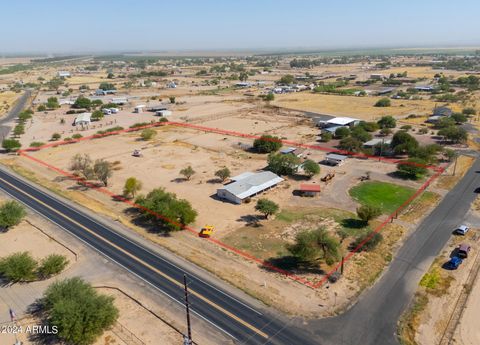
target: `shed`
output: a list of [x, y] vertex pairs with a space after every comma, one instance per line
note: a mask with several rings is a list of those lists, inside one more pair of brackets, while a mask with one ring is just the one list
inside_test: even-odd
[[159, 110], [161, 111], [156, 111], [156, 115], [160, 116], [161, 117], [167, 117], [172, 115], [172, 111], [168, 110]]
[[389, 145], [391, 143], [391, 139], [375, 138], [371, 140], [364, 143], [363, 146], [366, 148], [371, 148], [379, 144], [385, 144]]
[[72, 74], [68, 71], [58, 71], [57, 73], [58, 77], [70, 77], [71, 75]]
[[341, 165], [345, 162], [348, 157], [349, 156], [334, 153], [330, 153], [326, 155], [326, 160], [325, 158], [326, 163], [330, 165], [337, 166]]
[[128, 101], [126, 97], [115, 97], [111, 99], [111, 103], [118, 104], [118, 105], [122, 105], [128, 103]]
[[300, 194], [303, 196], [307, 196], [312, 197], [316, 195], [321, 192], [321, 188], [320, 185], [312, 184], [301, 184], [299, 190]]
[[219, 198], [224, 199], [236, 204], [241, 204], [246, 199], [256, 195], [275, 186], [284, 180], [284, 179], [269, 171], [265, 171], [261, 172], [247, 172], [231, 178], [234, 182], [227, 184], [222, 188], [218, 189], [216, 194]]
[[360, 123], [360, 120], [355, 118], [347, 117], [336, 117], [326, 121], [326, 125], [327, 127], [340, 126], [354, 126]]
[[135, 113], [139, 113], [143, 112], [143, 111], [145, 107], [145, 105], [139, 105], [135, 106], [135, 107], [133, 112]]
[[93, 114], [85, 112], [80, 114], [75, 118], [74, 125], [87, 125], [91, 123], [91, 115]]
[[296, 149], [295, 147], [290, 147], [280, 150], [280, 153], [285, 154], [293, 153], [297, 150]]

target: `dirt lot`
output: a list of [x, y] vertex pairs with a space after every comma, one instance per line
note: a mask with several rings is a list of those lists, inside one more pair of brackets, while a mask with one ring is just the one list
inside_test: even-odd
[[277, 95], [273, 104], [284, 108], [313, 112], [338, 116], [348, 116], [358, 118], [367, 121], [373, 121], [384, 115], [392, 115], [398, 117], [404, 117], [411, 114], [421, 115], [424, 114], [430, 114], [435, 106], [435, 102], [428, 100], [391, 100], [392, 106], [388, 107], [374, 107], [374, 104], [382, 97], [366, 96], [368, 97], [345, 96], [334, 95], [316, 94], [308, 92], [297, 93], [281, 95]]

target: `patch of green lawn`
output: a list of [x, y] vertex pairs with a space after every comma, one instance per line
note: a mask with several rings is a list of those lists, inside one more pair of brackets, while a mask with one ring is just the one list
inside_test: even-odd
[[396, 209], [410, 198], [416, 191], [412, 188], [406, 187], [394, 184], [383, 182], [374, 181], [370, 182], [364, 182], [350, 189], [349, 193], [352, 198], [362, 204], [375, 206], [380, 208], [384, 214], [388, 214], [393, 213]]

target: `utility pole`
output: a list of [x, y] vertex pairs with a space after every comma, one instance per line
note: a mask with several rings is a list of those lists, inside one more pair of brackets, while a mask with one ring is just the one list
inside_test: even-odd
[[185, 301], [186, 312], [187, 324], [187, 336], [184, 336], [184, 345], [191, 345], [193, 344], [192, 339], [191, 332], [190, 313], [189, 308], [188, 295], [187, 278], [185, 274], [184, 275], [184, 281]]

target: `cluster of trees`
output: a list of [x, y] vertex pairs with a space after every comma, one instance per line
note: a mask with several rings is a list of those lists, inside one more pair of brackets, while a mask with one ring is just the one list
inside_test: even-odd
[[253, 147], [256, 152], [261, 153], [269, 153], [278, 151], [282, 146], [282, 143], [280, 138], [275, 136], [269, 135], [262, 135], [261, 137], [254, 140]]
[[84, 180], [91, 180], [96, 179], [102, 182], [106, 187], [108, 184], [108, 179], [112, 176], [113, 170], [110, 163], [102, 159], [97, 160], [96, 159], [94, 163], [88, 154], [76, 154], [72, 159], [70, 165], [70, 170], [74, 172], [77, 176], [81, 176]]
[[140, 211], [145, 219], [163, 227], [164, 230], [169, 231], [174, 231], [181, 230], [186, 225], [194, 222], [197, 216], [197, 212], [192, 207], [189, 201], [182, 199], [177, 199], [176, 194], [167, 192], [162, 188], [157, 188], [148, 193], [146, 196], [141, 195], [136, 199], [136, 203], [143, 207]]
[[28, 252], [19, 252], [0, 259], [0, 276], [11, 283], [24, 282], [28, 282], [40, 279], [46, 279], [61, 272], [68, 265], [68, 261], [66, 257], [61, 255], [52, 254], [43, 259], [39, 264]]
[[315, 175], [320, 173], [320, 168], [319, 164], [312, 160], [306, 160], [302, 163], [300, 158], [295, 155], [290, 153], [286, 154], [277, 153], [279, 154], [271, 153], [268, 157], [267, 164], [268, 162], [267, 169], [273, 172], [278, 175], [295, 175], [300, 167], [306, 176], [311, 177]]
[[89, 110], [103, 105], [103, 104], [102, 100], [98, 99], [92, 101], [88, 98], [83, 96], [79, 96], [76, 100], [72, 106], [72, 108], [79, 109], [85, 109]]
[[41, 301], [42, 310], [46, 316], [46, 320], [50, 327], [55, 327], [58, 331], [57, 337], [63, 342], [71, 344], [86, 345], [94, 343], [97, 338], [107, 329], [115, 323], [119, 315], [118, 309], [114, 305], [114, 301], [113, 297], [108, 296], [97, 293], [93, 287], [79, 278], [73, 278], [56, 282], [49, 286], [44, 295]]

